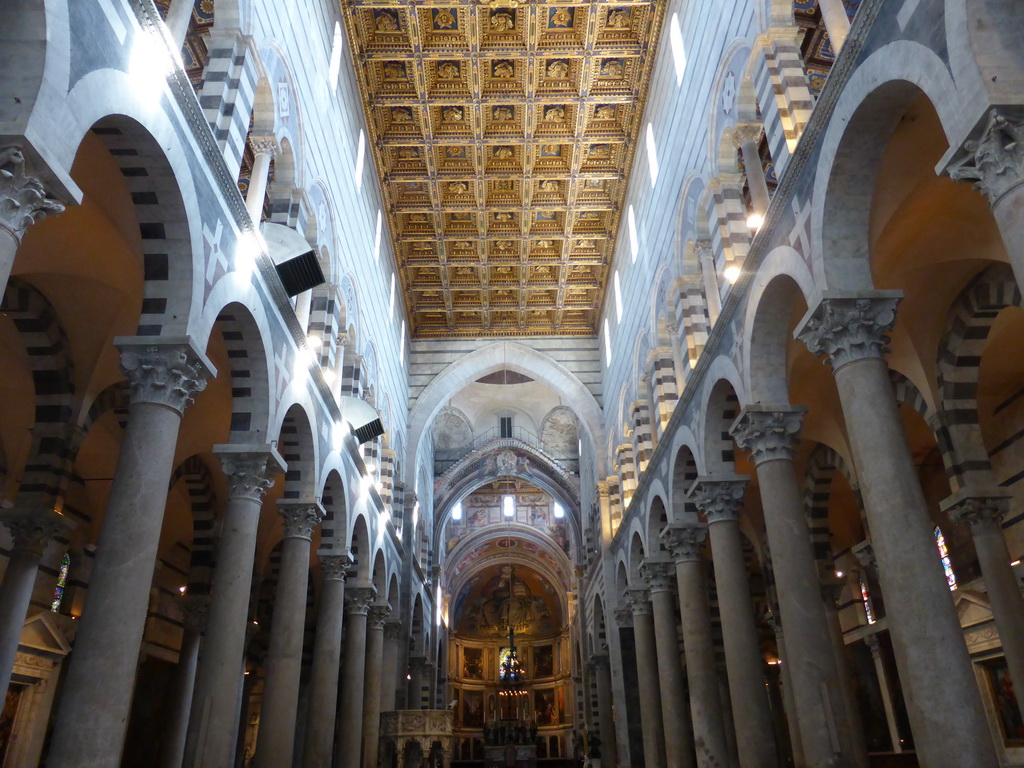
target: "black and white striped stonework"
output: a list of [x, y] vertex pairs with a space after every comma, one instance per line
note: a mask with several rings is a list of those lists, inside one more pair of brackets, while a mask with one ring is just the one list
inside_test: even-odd
[[172, 476], [169, 487], [173, 488], [179, 481], [184, 483], [189, 499], [192, 512], [193, 535], [187, 584], [188, 594], [193, 595], [209, 595], [215, 566], [214, 560], [216, 529], [216, 497], [213, 491], [211, 472], [205, 462], [198, 456], [192, 456], [177, 467]]
[[815, 558], [821, 568], [829, 569], [833, 568], [833, 555], [831, 545], [829, 523], [829, 503], [833, 480], [837, 471], [845, 477], [851, 488], [857, 489], [857, 483], [842, 457], [831, 447], [819, 443], [814, 449], [809, 457], [805, 474], [804, 489], [804, 510], [811, 537], [813, 550]]
[[198, 95], [200, 106], [222, 152], [230, 174], [234, 177], [239, 174], [249, 126], [249, 117], [253, 110], [258, 72], [245, 40], [241, 35], [234, 31], [222, 33], [216, 31], [208, 37], [209, 58]]
[[228, 305], [219, 315], [217, 321], [226, 349], [230, 369], [232, 402], [231, 435], [250, 435], [255, 443], [264, 440], [269, 428], [269, 394], [268, 367], [259, 328], [248, 310], [237, 305]]

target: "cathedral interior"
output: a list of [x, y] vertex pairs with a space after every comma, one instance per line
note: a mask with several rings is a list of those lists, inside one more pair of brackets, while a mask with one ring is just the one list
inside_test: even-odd
[[1009, 0], [6, 0], [0, 7], [0, 440], [0, 768], [1021, 768], [1024, 752], [1024, 480], [1024, 2]]

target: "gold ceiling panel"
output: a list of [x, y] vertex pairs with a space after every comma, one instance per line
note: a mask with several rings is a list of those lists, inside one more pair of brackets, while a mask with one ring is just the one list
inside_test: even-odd
[[646, 97], [665, 4], [650, 0], [618, 3], [446, 2], [439, 0], [344, 0], [343, 9], [377, 168], [382, 182], [390, 234], [394, 240], [403, 292], [415, 337], [531, 335], [591, 335], [595, 333]]

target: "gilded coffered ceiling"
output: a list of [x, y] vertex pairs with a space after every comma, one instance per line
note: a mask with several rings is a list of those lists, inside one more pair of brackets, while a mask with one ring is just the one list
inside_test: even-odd
[[343, 6], [399, 269], [414, 337], [545, 335], [591, 335], [595, 333], [661, 24], [663, 3], [646, 2], [571, 4], [501, 3], [347, 2]]

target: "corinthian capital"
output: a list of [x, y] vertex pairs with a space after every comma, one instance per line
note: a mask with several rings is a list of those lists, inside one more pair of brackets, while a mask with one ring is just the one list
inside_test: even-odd
[[390, 616], [392, 612], [392, 608], [389, 603], [375, 603], [368, 608], [368, 627], [376, 629], [383, 629], [387, 620]]
[[121, 352], [120, 367], [128, 379], [130, 403], [151, 403], [165, 405], [182, 413], [197, 393], [205, 389], [207, 378], [216, 375], [216, 370], [203, 354], [194, 347], [190, 340], [180, 339], [159, 342], [151, 339], [119, 337], [115, 339], [115, 344]]
[[675, 583], [675, 569], [673, 563], [666, 560], [655, 560], [645, 559], [640, 567], [640, 573], [649, 592], [671, 591]]
[[0, 229], [8, 231], [19, 243], [29, 226], [43, 219], [47, 216], [61, 214], [65, 209], [64, 205], [47, 197], [42, 183], [36, 178], [25, 173], [25, 157], [18, 147], [0, 148]]
[[806, 408], [788, 406], [776, 407], [755, 405], [745, 407], [738, 418], [731, 427], [730, 432], [741, 449], [750, 454], [755, 466], [767, 461], [784, 459], [791, 460], [793, 456], [793, 448], [797, 442]]
[[51, 509], [29, 510], [17, 507], [0, 511], [0, 521], [9, 531], [14, 541], [14, 547], [40, 555], [48, 542], [58, 535], [67, 534], [74, 530], [76, 524], [74, 520]]
[[1024, 120], [1009, 117], [995, 107], [989, 112], [985, 127], [980, 137], [966, 141], [963, 147], [965, 154], [948, 168], [949, 176], [957, 182], [973, 181], [975, 188], [987, 196], [991, 205], [995, 206], [1004, 195], [1024, 182]]
[[287, 502], [279, 501], [277, 506], [284, 523], [284, 538], [298, 538], [311, 540], [313, 531], [324, 517], [324, 512], [320, 505], [314, 502]]
[[834, 372], [848, 363], [864, 358], [881, 357], [886, 349], [889, 333], [893, 327], [897, 307], [903, 295], [898, 291], [874, 291], [866, 294], [857, 295], [825, 294], [817, 305], [805, 317], [795, 334], [796, 338], [804, 342], [815, 356], [827, 356]]
[[665, 544], [674, 559], [678, 562], [698, 561], [702, 559], [704, 545], [707, 533], [707, 526], [701, 522], [688, 525], [669, 525], [661, 532], [660, 537]]
[[342, 554], [338, 555], [328, 554], [320, 554], [319, 559], [322, 576], [325, 581], [340, 581], [345, 582], [348, 570], [353, 566], [355, 561], [350, 554]]
[[648, 614], [653, 610], [650, 601], [650, 594], [647, 588], [626, 589], [624, 597], [627, 608], [630, 610], [633, 616]]
[[273, 485], [273, 475], [286, 471], [286, 464], [274, 448], [270, 446], [253, 446], [219, 445], [212, 450], [221, 458], [223, 470], [231, 486], [231, 498], [245, 498], [260, 502], [266, 490]]
[[249, 138], [249, 143], [253, 151], [254, 155], [273, 155], [277, 152], [278, 146], [275, 136], [255, 136], [251, 135]]
[[377, 592], [375, 588], [372, 584], [368, 586], [362, 586], [346, 589], [345, 594], [345, 603], [346, 613], [366, 615], [376, 597]]
[[739, 518], [746, 487], [749, 477], [733, 475], [721, 477], [711, 476], [699, 477], [692, 486], [688, 494], [710, 524], [723, 521], [735, 520]]
[[981, 489], [968, 486], [941, 502], [940, 506], [954, 522], [968, 524], [973, 534], [989, 531], [999, 531], [1003, 521], [1009, 510], [1012, 494], [1007, 493], [998, 488]]

